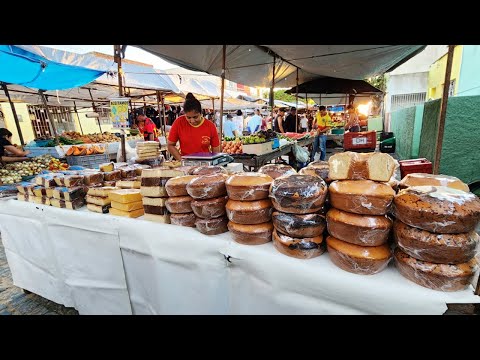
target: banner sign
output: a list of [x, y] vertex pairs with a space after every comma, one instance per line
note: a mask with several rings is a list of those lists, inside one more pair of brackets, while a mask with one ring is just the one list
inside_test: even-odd
[[113, 128], [129, 128], [128, 113], [129, 98], [115, 98], [110, 100], [110, 116]]

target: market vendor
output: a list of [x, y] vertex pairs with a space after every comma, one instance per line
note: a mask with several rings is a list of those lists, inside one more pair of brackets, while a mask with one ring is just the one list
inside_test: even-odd
[[[202, 114], [201, 103], [194, 97], [192, 93], [188, 93], [183, 108], [185, 114], [177, 118], [171, 128], [168, 139], [168, 151], [174, 156], [176, 160], [181, 161], [181, 156], [199, 152], [221, 152], [220, 142], [216, 127], [214, 123], [210, 121], [206, 121]], [[181, 154], [175, 146], [179, 141]]]
[[351, 132], [359, 132], [360, 130], [360, 123], [358, 115], [354, 107], [351, 104], [347, 106], [347, 112], [346, 116], [347, 118], [347, 122], [345, 126], [345, 130], [347, 130]]
[[155, 124], [150, 118], [146, 117], [143, 113], [139, 113], [137, 116], [137, 124], [139, 132], [143, 135], [145, 141], [159, 141], [158, 136], [158, 132], [157, 128]]
[[320, 160], [325, 161], [326, 159], [326, 143], [327, 137], [326, 132], [331, 128], [332, 122], [331, 118], [327, 111], [325, 106], [321, 105], [315, 115], [315, 120], [313, 125], [313, 129], [316, 129], [318, 137], [315, 138], [310, 156], [310, 161], [313, 161], [316, 153], [319, 149], [321, 151]]
[[2, 162], [13, 162], [29, 160], [26, 156], [31, 152], [29, 151], [23, 151], [15, 146], [11, 144], [12, 137], [12, 133], [8, 129], [4, 128], [0, 128], [0, 158]]

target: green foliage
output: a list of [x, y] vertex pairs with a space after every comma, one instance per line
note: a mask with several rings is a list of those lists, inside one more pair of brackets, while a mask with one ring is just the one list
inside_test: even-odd
[[370, 78], [364, 80], [369, 83], [373, 86], [384, 92], [386, 89], [386, 78], [385, 74], [377, 76]]

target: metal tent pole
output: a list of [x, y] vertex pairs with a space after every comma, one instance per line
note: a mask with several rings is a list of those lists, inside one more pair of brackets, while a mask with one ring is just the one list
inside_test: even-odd
[[441, 106], [439, 118], [438, 128], [436, 142], [436, 149], [434, 162], [433, 167], [433, 174], [439, 174], [441, 156], [445, 124], [447, 105], [448, 107], [448, 95], [450, 86], [451, 70], [453, 61], [454, 51], [455, 45], [449, 45], [445, 75], [442, 99], [441, 100]]
[[298, 80], [299, 80], [298, 76], [299, 70], [297, 66], [296, 73], [296, 123], [295, 132], [298, 132]]
[[[273, 120], [274, 99], [274, 94], [275, 76], [276, 57], [274, 54], [273, 61], [272, 82], [272, 84], [270, 89], [269, 100], [269, 104], [271, 107], [271, 116]], [[274, 125], [276, 124], [271, 124]]]
[[14, 118], [16, 125], [17, 130], [21, 145], [22, 146], [24, 145], [24, 141], [23, 136], [16, 111], [14, 104], [11, 99], [9, 93], [7, 86], [7, 84], [2, 82], [2, 86], [5, 93], [7, 97], [11, 107]]
[[166, 136], [166, 130], [165, 113], [165, 97], [163, 93], [161, 93], [161, 98], [162, 114], [163, 122], [162, 120], [163, 126], [163, 135]]
[[42, 100], [44, 106], [46, 110], [47, 117], [52, 128], [54, 134], [55, 140], [55, 144], [58, 145], [59, 143], [58, 135], [56, 129], [53, 118], [51, 118], [50, 114], [46, 97], [43, 90], [38, 90], [40, 96]]
[[[114, 56], [115, 62], [117, 62], [118, 77], [119, 91], [119, 96], [123, 98], [123, 89], [122, 74], [123, 74], [121, 62], [121, 46], [119, 45], [114, 45]], [[122, 161], [126, 163], [126, 153], [125, 134], [122, 132], [120, 135], [122, 151]], [[100, 122], [99, 120], [99, 124], [100, 126]]]
[[222, 58], [222, 63], [221, 84], [221, 90], [220, 111], [220, 139], [222, 138], [223, 134], [223, 110], [224, 92], [225, 76], [226, 56], [226, 45], [223, 45]]
[[[96, 107], [91, 90], [92, 89], [88, 88], [89, 93], [91, 98], [93, 111], [96, 112]], [[98, 116], [97, 120], [100, 131], [100, 133], [102, 133], [102, 129], [100, 123], [100, 119]]]
[[84, 135], [83, 130], [80, 119], [77, 109], [75, 100], [74, 102], [73, 100], [74, 106], [74, 112], [76, 113], [79, 124], [81, 131], [82, 135]]

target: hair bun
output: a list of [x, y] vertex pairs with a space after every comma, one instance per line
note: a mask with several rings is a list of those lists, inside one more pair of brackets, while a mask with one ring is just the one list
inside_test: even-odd
[[194, 95], [192, 93], [188, 93], [186, 96], [187, 101], [188, 100], [192, 100], [196, 99]]

